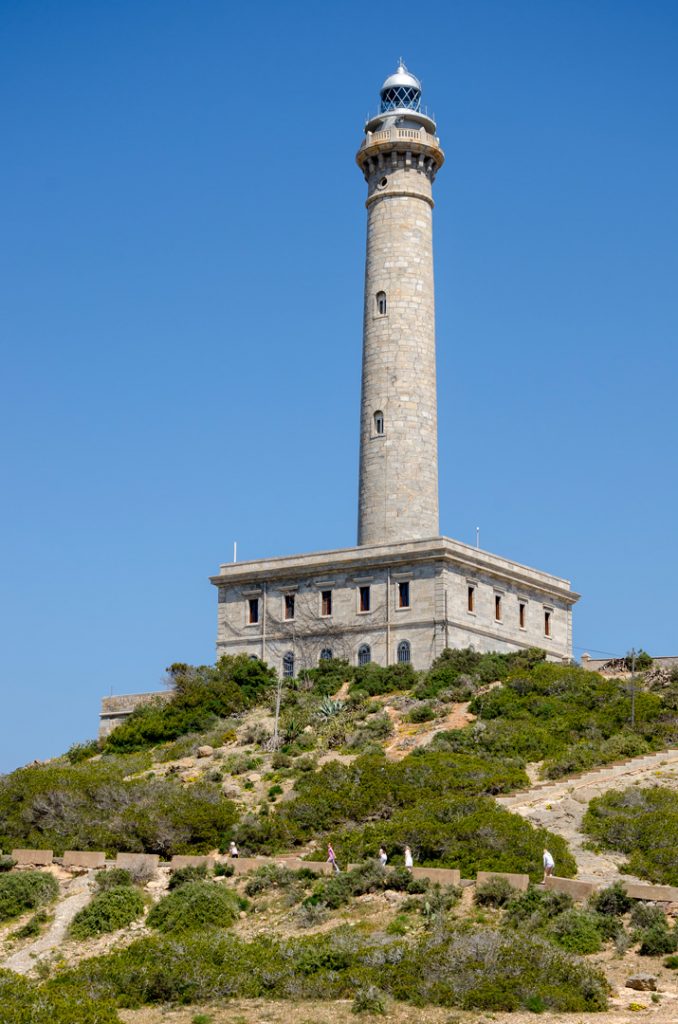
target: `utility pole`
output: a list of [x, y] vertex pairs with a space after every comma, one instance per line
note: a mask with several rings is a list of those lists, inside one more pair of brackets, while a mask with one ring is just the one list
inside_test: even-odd
[[627, 657], [631, 657], [631, 677], [629, 681], [629, 685], [631, 700], [631, 718], [630, 722], [632, 730], [635, 727], [635, 715], [636, 693], [636, 683], [635, 670], [637, 653], [634, 647]]

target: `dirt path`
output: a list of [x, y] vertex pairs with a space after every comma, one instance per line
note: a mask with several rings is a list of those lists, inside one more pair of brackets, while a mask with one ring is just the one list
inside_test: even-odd
[[579, 880], [610, 883], [618, 878], [636, 882], [641, 880], [629, 875], [620, 874], [618, 868], [626, 859], [625, 855], [607, 851], [599, 854], [583, 849], [587, 838], [581, 831], [581, 823], [590, 800], [612, 789], [623, 789], [633, 785], [643, 786], [660, 785], [678, 789], [678, 748], [633, 759], [625, 763], [600, 768], [568, 780], [536, 783], [531, 790], [497, 798], [498, 802], [511, 811], [519, 814], [540, 827], [545, 827], [566, 839], [577, 862]]
[[384, 710], [391, 720], [394, 728], [393, 735], [384, 747], [386, 756], [391, 760], [400, 760], [416, 749], [428, 745], [435, 735], [439, 732], [463, 728], [471, 722], [475, 720], [475, 716], [469, 713], [468, 709], [470, 701], [450, 704], [450, 711], [443, 717], [439, 717], [430, 722], [417, 724], [407, 722], [401, 713], [389, 704], [385, 705]]
[[89, 884], [90, 872], [88, 874], [76, 877], [66, 885], [65, 893], [56, 906], [53, 920], [46, 932], [35, 941], [10, 956], [0, 966], [20, 974], [26, 974], [33, 970], [37, 961], [63, 944], [69, 924], [77, 912], [89, 902], [91, 895]]

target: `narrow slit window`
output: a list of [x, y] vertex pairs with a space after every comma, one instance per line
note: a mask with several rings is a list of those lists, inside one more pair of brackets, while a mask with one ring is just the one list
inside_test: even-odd
[[544, 610], [544, 632], [545, 636], [550, 637], [551, 635], [551, 614], [552, 614], [550, 610]]
[[398, 599], [400, 608], [410, 608], [410, 586], [409, 581], [404, 581], [398, 583]]
[[366, 612], [370, 611], [370, 586], [361, 586], [359, 589], [359, 608], [361, 612]]
[[384, 415], [382, 411], [376, 411], [374, 414], [374, 430], [376, 435], [383, 435], [385, 430], [384, 425]]
[[501, 595], [495, 594], [495, 621], [501, 621], [502, 617], [502, 600]]
[[379, 291], [376, 295], [376, 306], [378, 315], [386, 315], [387, 309], [387, 302], [386, 293], [383, 291]]
[[526, 604], [523, 602], [519, 602], [519, 626], [522, 630], [526, 628]]
[[248, 601], [248, 624], [257, 624], [259, 621], [259, 598], [250, 598]]
[[321, 593], [321, 612], [322, 616], [332, 616], [332, 590], [323, 590]]
[[295, 616], [295, 594], [286, 594], [284, 597], [284, 616], [286, 620], [293, 620]]
[[467, 589], [467, 608], [468, 612], [473, 613], [475, 612], [475, 587], [470, 585], [469, 585]]

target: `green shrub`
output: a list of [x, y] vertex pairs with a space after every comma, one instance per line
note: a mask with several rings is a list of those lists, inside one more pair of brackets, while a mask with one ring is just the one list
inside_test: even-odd
[[0, 876], [0, 922], [5, 921], [51, 902], [58, 896], [59, 886], [53, 875], [37, 871], [24, 871], [19, 873]]
[[168, 887], [170, 891], [177, 889], [188, 882], [205, 881], [208, 875], [208, 869], [206, 864], [190, 865], [173, 870], [170, 876]]
[[214, 877], [231, 877], [234, 875], [235, 869], [233, 865], [222, 861], [217, 861], [214, 866]]
[[98, 761], [86, 761], [73, 765], [62, 762], [27, 767], [0, 778], [0, 846], [50, 847], [59, 855], [66, 849], [147, 852], [167, 857], [176, 853], [207, 852], [219, 844], [221, 837], [233, 824], [237, 817], [235, 805], [224, 798], [220, 786], [206, 782], [197, 782], [189, 788], [173, 777], [160, 778], [143, 774], [151, 763], [147, 753], [129, 756], [104, 756]]
[[126, 869], [114, 867], [97, 871], [95, 875], [95, 881], [98, 891], [102, 892], [114, 888], [118, 888], [128, 886], [132, 886], [134, 883], [131, 872]]
[[434, 710], [429, 703], [423, 703], [418, 705], [417, 705], [408, 713], [406, 717], [409, 722], [418, 724], [427, 722], [435, 719], [436, 715]]
[[610, 886], [593, 894], [589, 900], [589, 907], [600, 914], [607, 915], [622, 916], [628, 912], [634, 904], [634, 900], [628, 896], [622, 883], [617, 881]]
[[369, 985], [359, 989], [356, 993], [351, 1009], [354, 1014], [368, 1013], [372, 1015], [385, 1015], [386, 1011], [386, 1004], [384, 995], [375, 985]]
[[9, 855], [4, 855], [0, 854], [0, 873], [10, 871], [16, 865], [16, 861]]
[[669, 969], [678, 969], [678, 956], [675, 955], [667, 956], [662, 965]]
[[572, 908], [564, 912], [557, 917], [548, 931], [555, 941], [569, 952], [585, 955], [597, 952], [602, 948], [602, 939], [597, 916], [589, 912]]
[[41, 932], [44, 925], [49, 920], [49, 916], [45, 910], [40, 910], [30, 918], [28, 922], [11, 934], [11, 938], [21, 939], [38, 936]]
[[56, 977], [49, 987], [78, 986], [93, 997], [114, 998], [129, 1007], [174, 1002], [185, 1004], [224, 999], [351, 999], [359, 988], [374, 985], [391, 998], [422, 1006], [427, 1004], [490, 1011], [523, 1009], [527, 1000], [541, 999], [547, 1010], [572, 1013], [602, 1010], [606, 1008], [607, 982], [601, 972], [538, 937], [486, 928], [457, 928], [441, 925], [412, 940], [381, 934], [371, 936], [349, 927], [301, 938], [278, 940], [264, 934], [247, 943], [225, 932], [203, 929], [182, 935], [179, 942], [172, 935], [142, 939], [115, 953], [83, 961], [79, 966]]
[[99, 740], [94, 739], [83, 743], [77, 743], [71, 746], [67, 752], [66, 756], [71, 764], [77, 764], [94, 756], [100, 752], [101, 748], [101, 744]]
[[514, 895], [514, 889], [506, 879], [499, 877], [493, 877], [482, 883], [476, 886], [474, 897], [475, 902], [479, 905], [484, 906], [505, 907]]
[[90, 903], [80, 910], [72, 920], [69, 931], [73, 938], [82, 940], [102, 934], [116, 931], [127, 926], [143, 914], [145, 905], [142, 895], [133, 887], [121, 886], [122, 887], [108, 889], [94, 896]]
[[350, 688], [350, 692], [367, 694], [373, 696], [411, 689], [415, 684], [418, 677], [410, 664], [399, 664], [383, 667], [373, 662], [366, 664], [354, 669], [354, 680]]
[[150, 912], [147, 919], [148, 925], [165, 933], [178, 933], [213, 926], [226, 927], [233, 923], [240, 909], [241, 905], [236, 895], [220, 883], [195, 881], [186, 883], [159, 901]]
[[77, 1024], [122, 1024], [111, 999], [92, 999], [82, 987], [65, 984], [56, 989], [40, 985], [14, 973], [0, 969], [0, 1003], [2, 1024]]
[[592, 839], [603, 848], [622, 851], [629, 856], [628, 867], [629, 872], [659, 883], [678, 885], [678, 859], [675, 854], [678, 844], [678, 792], [661, 786], [645, 788], [631, 787], [621, 791], [611, 791], [591, 801], [583, 821], [583, 828]]
[[172, 695], [168, 701], [158, 701], [138, 708], [108, 736], [105, 742], [105, 749], [112, 751], [138, 750], [174, 739], [187, 733], [204, 732], [213, 727], [217, 718], [226, 718], [248, 708], [258, 701], [266, 699], [275, 681], [275, 672], [259, 660], [253, 660], [243, 654], [235, 656], [223, 655], [214, 666], [193, 667], [180, 663], [174, 664], [167, 670], [173, 687]]
[[646, 956], [656, 956], [666, 954], [675, 953], [678, 948], [678, 937], [674, 929], [670, 931], [666, 922], [662, 923], [657, 922], [647, 928], [641, 930], [635, 937], [640, 940], [639, 954]]
[[524, 927], [533, 932], [546, 927], [556, 916], [573, 907], [573, 900], [569, 895], [551, 890], [542, 890], [531, 887], [526, 893], [514, 893], [506, 906], [506, 913], [505, 920], [508, 925], [515, 928]]
[[666, 916], [663, 910], [659, 907], [652, 903], [640, 902], [635, 902], [631, 910], [630, 921], [633, 928], [638, 929], [646, 929], [657, 925], [662, 926], [666, 926]]

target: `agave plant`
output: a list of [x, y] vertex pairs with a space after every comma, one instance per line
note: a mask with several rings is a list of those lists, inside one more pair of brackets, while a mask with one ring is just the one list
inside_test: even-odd
[[323, 721], [329, 721], [341, 712], [344, 706], [344, 702], [340, 700], [334, 700], [326, 696], [323, 699], [318, 709], [318, 717]]

